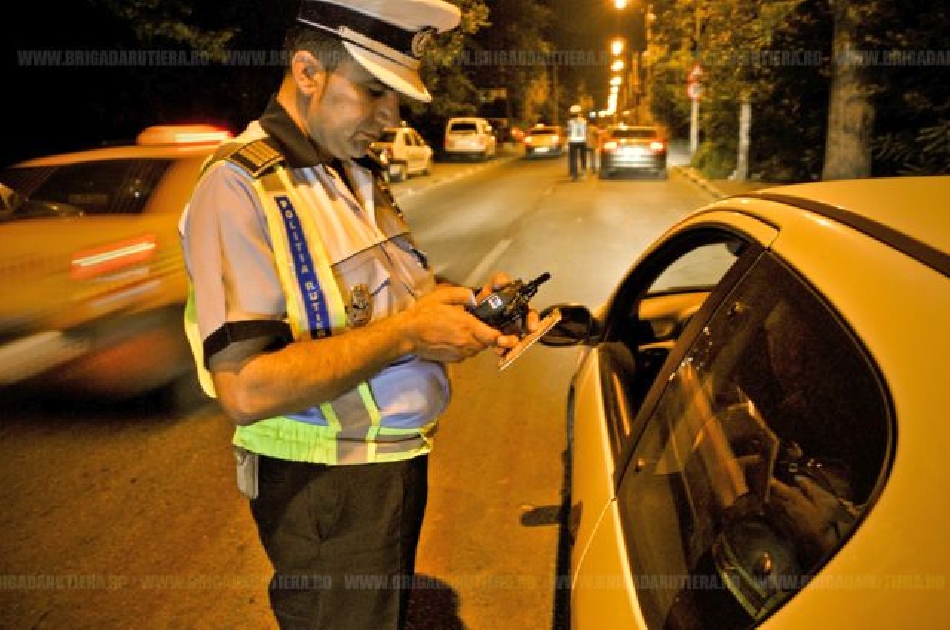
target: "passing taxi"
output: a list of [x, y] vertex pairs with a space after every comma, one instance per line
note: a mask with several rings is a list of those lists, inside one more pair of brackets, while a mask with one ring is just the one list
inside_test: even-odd
[[0, 170], [0, 182], [6, 192], [0, 220], [0, 280], [5, 298], [0, 301], [0, 387], [40, 386], [117, 399], [155, 390], [186, 376], [192, 365], [182, 326], [183, 305], [188, 294], [176, 223], [188, 200], [202, 164], [229, 134], [226, 130], [204, 125], [150, 127], [137, 136], [137, 143], [32, 159]]
[[542, 124], [538, 124], [526, 131], [523, 142], [526, 158], [539, 157], [556, 157], [564, 154], [566, 146], [566, 137], [562, 127]]
[[602, 629], [768, 628], [772, 629], [946, 627], [950, 589], [950, 547], [944, 530], [950, 511], [942, 493], [950, 484], [946, 455], [950, 434], [945, 408], [950, 337], [943, 326], [950, 309], [950, 177], [936, 176], [811, 183], [771, 188], [714, 202], [678, 222], [644, 252], [600, 308], [560, 304], [561, 322], [541, 343], [584, 348], [568, 394], [570, 501], [564, 531], [570, 546], [570, 617], [575, 630]]

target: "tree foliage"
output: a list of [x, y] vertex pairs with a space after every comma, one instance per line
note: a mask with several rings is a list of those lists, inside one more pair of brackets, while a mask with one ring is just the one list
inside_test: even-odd
[[653, 27], [652, 105], [655, 117], [683, 134], [688, 129], [689, 101], [684, 97], [686, 76], [695, 59], [703, 63], [706, 89], [700, 107], [703, 147], [698, 156], [703, 165], [718, 174], [730, 171], [738, 125], [737, 100], [744, 89], [752, 96], [753, 112], [751, 171], [774, 181], [801, 181], [819, 178], [825, 161], [832, 73], [844, 62], [856, 66], [866, 102], [876, 113], [867, 151], [873, 151], [872, 175], [946, 172], [950, 158], [945, 121], [950, 120], [950, 86], [946, 63], [931, 65], [913, 55], [925, 51], [946, 51], [946, 24], [950, 23], [950, 8], [936, 0], [850, 0], [854, 21], [852, 58], [835, 55], [831, 48], [834, 20], [832, 0], [792, 0], [755, 2], [748, 0], [657, 0], [653, 6], [657, 17]]

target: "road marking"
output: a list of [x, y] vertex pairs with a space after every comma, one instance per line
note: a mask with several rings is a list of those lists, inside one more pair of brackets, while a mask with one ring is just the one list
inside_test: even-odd
[[491, 267], [512, 243], [512, 239], [504, 239], [497, 243], [493, 249], [489, 252], [463, 282], [463, 286], [471, 287], [482, 280], [489, 267]]

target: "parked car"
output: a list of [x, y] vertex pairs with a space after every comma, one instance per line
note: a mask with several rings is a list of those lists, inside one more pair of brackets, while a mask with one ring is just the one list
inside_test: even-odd
[[497, 141], [490, 123], [485, 118], [471, 117], [456, 117], [448, 120], [445, 130], [444, 143], [444, 150], [447, 157], [466, 157], [482, 159], [488, 159], [496, 156], [497, 146]]
[[410, 175], [423, 174], [429, 174], [432, 168], [433, 150], [415, 129], [406, 126], [388, 128], [384, 130], [379, 140], [371, 144], [371, 149], [381, 156], [388, 165], [388, 173], [390, 181], [399, 182], [407, 179]]
[[143, 130], [135, 144], [37, 158], [0, 170], [0, 183], [17, 193], [12, 209], [0, 216], [0, 273], [5, 299], [0, 302], [0, 386], [26, 387], [37, 382], [44, 388], [123, 399], [184, 381], [192, 380], [193, 362], [183, 330], [182, 317], [188, 289], [176, 224], [195, 184], [201, 164], [230, 133], [207, 126], [161, 126]]
[[600, 157], [600, 166], [599, 175], [602, 180], [622, 171], [635, 172], [650, 172], [660, 178], [667, 178], [667, 141], [660, 126], [630, 126], [622, 124], [608, 127], [602, 137], [599, 151]]
[[529, 128], [526, 132], [523, 140], [526, 157], [560, 156], [564, 154], [566, 143], [563, 127], [539, 124]]
[[877, 628], [946, 626], [949, 549], [944, 526], [950, 510], [941, 496], [950, 483], [950, 468], [942, 463], [950, 433], [944, 406], [950, 337], [941, 326], [950, 308], [950, 176], [825, 182], [778, 187], [715, 202], [677, 223], [642, 254], [600, 310], [561, 304], [562, 323], [541, 339], [547, 345], [585, 345], [568, 396], [570, 471], [570, 616], [574, 630], [609, 628]]

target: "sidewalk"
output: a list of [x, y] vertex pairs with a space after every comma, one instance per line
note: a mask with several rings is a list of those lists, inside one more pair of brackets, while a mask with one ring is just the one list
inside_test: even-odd
[[758, 181], [746, 181], [742, 182], [724, 179], [708, 180], [696, 170], [687, 166], [672, 166], [671, 170], [678, 172], [698, 186], [702, 188], [716, 199], [755, 191], [760, 189], [773, 187], [778, 184]]

